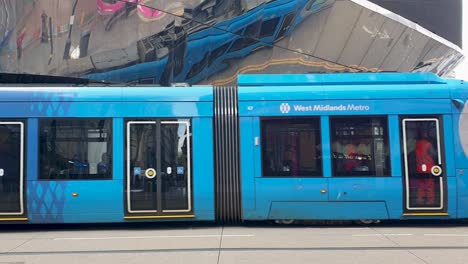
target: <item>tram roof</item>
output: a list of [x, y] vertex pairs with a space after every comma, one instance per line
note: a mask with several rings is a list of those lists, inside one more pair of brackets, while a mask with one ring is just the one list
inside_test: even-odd
[[[265, 74], [239, 75], [238, 80], [240, 101], [254, 101], [311, 100], [376, 99], [428, 99], [441, 98], [468, 99], [468, 88], [464, 82], [459, 80], [441, 78], [431, 73], [340, 73], [336, 74]], [[127, 86], [64, 86], [37, 85], [33, 86], [8, 86], [0, 87], [0, 102], [76, 101], [105, 102], [117, 101], [154, 102], [213, 102], [213, 90], [211, 86], [184, 87], [169, 87], [147, 86], [143, 87]]]
[[468, 87], [460, 80], [443, 79], [432, 73], [338, 73], [336, 74], [296, 74], [274, 75], [264, 74], [240, 75], [238, 79], [239, 87], [239, 100], [244, 101], [273, 100], [271, 101], [292, 100], [312, 100], [357, 99], [419, 99], [452, 98], [468, 98]]
[[209, 102], [213, 101], [213, 92], [211, 86], [200, 86], [195, 89], [188, 87], [159, 87], [155, 86], [139, 87], [127, 86], [129, 87], [101, 86], [35, 86], [31, 87], [17, 86], [9, 86], [7, 87], [0, 87], [0, 102], [15, 102], [13, 101], [23, 102], [27, 101], [34, 102], [44, 101], [83, 102], [120, 102], [118, 101], [128, 102], [132, 101], [137, 102], [201, 102], [205, 101]]

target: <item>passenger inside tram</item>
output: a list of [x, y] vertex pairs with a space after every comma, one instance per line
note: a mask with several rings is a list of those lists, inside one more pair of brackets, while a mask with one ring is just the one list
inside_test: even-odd
[[413, 181], [413, 185], [416, 190], [416, 204], [420, 206], [425, 205], [433, 205], [435, 201], [436, 196], [435, 189], [437, 182], [436, 183], [437, 178], [432, 175], [432, 169], [436, 164], [437, 157], [437, 153], [432, 143], [428, 133], [427, 129], [421, 128], [418, 134], [418, 139], [416, 140], [414, 153], [415, 157], [416, 170], [417, 174]]

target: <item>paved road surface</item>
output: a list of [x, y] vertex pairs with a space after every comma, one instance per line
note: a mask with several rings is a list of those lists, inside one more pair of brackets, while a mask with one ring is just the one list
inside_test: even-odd
[[335, 225], [319, 226], [302, 225], [294, 226], [280, 226], [264, 224], [225, 227], [206, 224], [180, 224], [168, 226], [159, 224], [96, 226], [91, 225], [79, 226], [58, 226], [10, 227], [0, 226], [0, 264], [11, 263], [129, 263], [204, 263], [208, 264], [253, 263], [357, 263], [361, 264], [372, 263], [385, 264], [389, 263], [420, 264], [426, 263], [463, 264], [468, 263], [468, 224], [452, 224], [443, 223], [435, 225], [408, 224], [385, 225], [368, 227]]

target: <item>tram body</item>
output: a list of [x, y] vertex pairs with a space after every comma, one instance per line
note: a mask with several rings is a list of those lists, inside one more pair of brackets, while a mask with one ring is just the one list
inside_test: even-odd
[[[206, 86], [182, 87], [1, 87], [0, 95], [0, 219], [4, 223], [65, 223], [155, 221], [208, 221], [231, 222], [254, 220], [308, 219], [347, 220], [370, 219], [468, 219], [468, 89], [462, 81], [443, 79], [431, 74], [368, 73], [361, 74], [259, 75], [239, 75], [238, 87], [216, 87]], [[422, 134], [433, 150], [432, 164], [422, 172], [416, 170], [415, 150]]]
[[[418, 217], [442, 217], [465, 218], [468, 212], [466, 190], [467, 145], [463, 151], [462, 141], [468, 137], [466, 104], [467, 90], [464, 84], [454, 80], [442, 80], [431, 75], [405, 74], [351, 75], [312, 75], [240, 76], [239, 109], [241, 136], [243, 216], [248, 219], [402, 219]], [[271, 158], [268, 151], [277, 149], [280, 142], [286, 147], [296, 143], [296, 153], [320, 144], [320, 150], [304, 152], [317, 158], [313, 160], [302, 159], [311, 169], [297, 169], [296, 175], [277, 167], [272, 171], [267, 168], [265, 157]], [[413, 156], [418, 129], [428, 129], [437, 153], [436, 157], [440, 172], [423, 176], [413, 172], [416, 165]], [[353, 141], [370, 145], [372, 157], [356, 157], [361, 165], [356, 170], [346, 170], [347, 162], [354, 157], [346, 157], [346, 148]], [[289, 133], [289, 139], [285, 140], [283, 133]], [[421, 198], [429, 201], [418, 201], [418, 190]], [[419, 191], [418, 184], [422, 185], [419, 189], [433, 189]]]
[[[195, 214], [199, 220], [214, 220], [213, 202], [212, 127], [212, 96], [210, 87], [184, 88], [153, 88], [75, 87], [47, 88], [34, 87], [26, 88], [6, 87], [1, 89], [0, 106], [2, 117], [0, 124], [16, 132], [10, 137], [15, 139], [9, 147], [17, 146], [21, 150], [13, 150], [23, 162], [19, 175], [22, 181], [14, 187], [21, 187], [22, 197], [4, 197], [2, 217], [5, 221], [26, 219], [32, 223], [111, 222], [118, 222], [131, 218], [134, 213], [144, 218], [156, 215], [164, 219], [167, 209], [175, 219], [182, 212], [189, 219]], [[156, 180], [141, 181], [150, 165], [156, 170], [143, 156], [150, 155], [148, 149], [155, 151], [172, 144], [177, 148], [179, 144], [177, 134], [179, 127], [183, 136], [191, 135], [185, 153], [185, 168], [178, 173], [176, 166], [172, 174], [191, 185], [189, 189], [180, 182], [176, 195], [185, 187], [185, 205], [157, 204], [157, 200], [162, 201], [161, 191], [156, 195]], [[103, 176], [97, 170], [103, 154], [108, 154], [108, 164], [113, 164]], [[162, 162], [169, 168], [177, 157], [168, 155]], [[141, 160], [142, 164], [134, 166], [128, 162], [128, 158]], [[189, 208], [189, 199], [197, 200], [197, 208]], [[165, 142], [161, 143], [160, 133], [165, 133]], [[126, 144], [140, 144], [127, 150]], [[191, 173], [198, 176], [190, 180], [186, 176]], [[152, 139], [140, 139], [143, 135], [151, 135]], [[192, 157], [186, 151], [192, 151], [199, 154]], [[131, 172], [132, 181], [128, 181], [127, 172]], [[146, 149], [134, 152], [137, 147]], [[81, 140], [81, 147], [75, 144]], [[5, 169], [4, 180], [8, 176]], [[171, 190], [178, 188], [170, 185]], [[130, 213], [123, 215], [124, 210]]]

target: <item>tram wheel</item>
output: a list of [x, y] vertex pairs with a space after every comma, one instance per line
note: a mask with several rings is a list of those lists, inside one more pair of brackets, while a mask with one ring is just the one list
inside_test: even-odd
[[362, 219], [354, 221], [356, 223], [360, 225], [367, 225], [378, 224], [382, 221], [379, 220], [367, 219]]
[[283, 219], [281, 220], [275, 220], [276, 225], [277, 224], [290, 225], [295, 223], [297, 221], [293, 219]]

